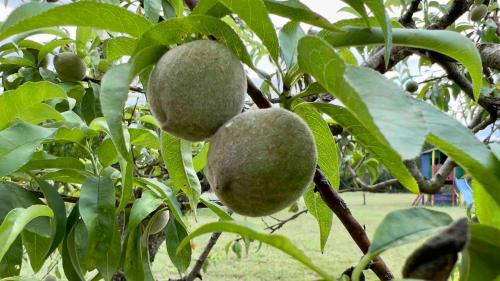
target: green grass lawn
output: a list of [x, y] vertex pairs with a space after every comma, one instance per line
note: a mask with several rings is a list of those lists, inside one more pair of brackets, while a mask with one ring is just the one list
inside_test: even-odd
[[[253, 244], [248, 255], [244, 255], [240, 260], [231, 251], [227, 256], [224, 248], [227, 243], [237, 237], [232, 234], [223, 234], [211, 253], [209, 266], [207, 272], [203, 274], [203, 280], [249, 280], [282, 280], [293, 281], [318, 280], [317, 276], [304, 266], [278, 250], [265, 245], [257, 252], [257, 243]], [[289, 238], [312, 259], [314, 263], [335, 276], [339, 276], [346, 268], [356, 264], [362, 254], [338, 219], [334, 217], [333, 227], [324, 253], [320, 253], [319, 242], [319, 232], [317, 224], [313, 217], [307, 213], [290, 222], [276, 232]], [[367, 205], [363, 205], [362, 193], [342, 194], [351, 210], [360, 223], [364, 225], [371, 239], [376, 227], [387, 213], [394, 210], [410, 207], [416, 195], [408, 194], [366, 194]], [[422, 241], [386, 251], [382, 256], [395, 275], [400, 277], [400, 272], [406, 258]], [[166, 249], [163, 245], [153, 266], [153, 270], [157, 280], [165, 281], [178, 276], [166, 253]], [[465, 207], [434, 207], [434, 209], [448, 213], [455, 219], [465, 216]], [[198, 222], [193, 222], [193, 229], [198, 225], [218, 219], [207, 210], [200, 210]], [[197, 246], [193, 254], [193, 263], [203, 249], [210, 235], [205, 235], [195, 240]], [[283, 219], [293, 215], [285, 211], [280, 213], [276, 217]], [[377, 280], [374, 274], [370, 272], [367, 280]], [[259, 219], [247, 219], [255, 223], [261, 223]], [[305, 208], [302, 203], [301, 209]]]

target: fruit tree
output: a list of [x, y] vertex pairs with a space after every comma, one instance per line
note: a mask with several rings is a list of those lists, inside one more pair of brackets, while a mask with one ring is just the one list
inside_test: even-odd
[[[154, 280], [151, 266], [162, 243], [178, 273], [161, 279], [191, 281], [203, 277], [209, 255], [222, 234], [236, 237], [226, 248], [241, 256], [242, 244], [247, 248], [267, 244], [266, 251], [279, 251], [307, 270], [311, 280], [463, 280], [500, 280], [500, 145], [499, 141], [500, 85], [500, 27], [499, 2], [487, 0], [355, 0], [331, 1], [328, 11], [314, 10], [305, 5], [322, 1], [274, 0], [126, 0], [78, 1], [6, 1], [0, 32], [0, 202], [0, 280]], [[430, 208], [406, 208], [388, 213], [371, 236], [343, 200], [340, 193], [350, 191], [376, 192], [398, 189], [424, 196], [444, 192], [451, 177], [456, 178], [455, 167], [460, 167], [472, 187], [474, 204], [464, 208], [461, 219]], [[335, 216], [363, 255], [344, 272], [333, 272], [304, 253], [294, 239], [277, 231], [285, 224], [306, 213], [317, 225], [318, 252], [325, 248]], [[392, 268], [384, 262], [384, 251], [428, 237], [406, 258], [402, 268]], [[435, 149], [447, 157], [434, 165], [430, 177], [420, 167], [421, 152]], [[266, 227], [249, 223], [247, 217], [261, 217], [264, 222], [277, 212], [288, 209], [293, 216]], [[194, 239], [205, 234], [210, 237], [200, 256], [193, 255]], [[193, 224], [201, 207], [212, 214], [210, 223]]]

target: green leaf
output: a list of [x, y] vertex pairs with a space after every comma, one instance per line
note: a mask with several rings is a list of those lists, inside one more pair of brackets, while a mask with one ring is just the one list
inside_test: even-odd
[[63, 243], [60, 250], [62, 260], [62, 264], [64, 273], [68, 280], [75, 281], [84, 281], [85, 279], [82, 272], [75, 255], [74, 254], [74, 248], [70, 248], [70, 245], [74, 246], [75, 233], [74, 228], [78, 221], [79, 217], [78, 205], [75, 205], [72, 210], [67, 220], [66, 230], [67, 234], [64, 238]]
[[455, 119], [426, 103], [422, 101], [411, 99], [415, 107], [420, 111], [423, 118], [423, 122], [427, 127], [428, 132], [427, 141], [437, 147], [448, 156], [458, 163], [462, 167], [476, 180], [481, 184], [492, 199], [500, 206], [500, 189], [496, 187], [500, 186], [500, 162], [486, 146], [474, 134]]
[[268, 14], [267, 9], [262, 0], [242, 0], [238, 1], [226, 0], [219, 0], [219, 1], [245, 21], [249, 28], [253, 30], [259, 37], [262, 41], [263, 45], [266, 46], [272, 58], [277, 62], [279, 55], [279, 42], [274, 27]]
[[134, 50], [137, 45], [138, 40], [129, 37], [119, 36], [121, 37], [116, 37], [109, 39], [105, 41], [104, 49], [106, 54], [106, 58], [111, 61], [114, 61], [124, 56], [131, 56]]
[[500, 143], [492, 143], [489, 145], [491, 150], [498, 160], [500, 161]]
[[25, 230], [22, 234], [23, 243], [30, 259], [30, 264], [34, 272], [38, 272], [41, 268], [51, 253], [57, 248], [64, 238], [66, 231], [66, 209], [63, 200], [56, 190], [51, 185], [44, 181], [35, 178], [47, 201], [48, 206], [52, 209], [54, 216], [51, 226], [52, 231], [51, 235], [47, 237], [34, 233]]
[[23, 258], [23, 249], [22, 240], [18, 237], [13, 243], [7, 252], [4, 257], [0, 262], [0, 278], [11, 276], [16, 276], [20, 274]]
[[132, 233], [135, 229], [139, 227], [140, 223], [148, 217], [152, 213], [162, 205], [163, 200], [155, 196], [150, 192], [144, 192], [140, 199], [135, 200], [130, 212], [130, 216], [128, 226], [127, 228], [129, 233]]
[[5, 176], [15, 171], [27, 163], [30, 159], [36, 148], [41, 144], [43, 140], [47, 138], [54, 133], [57, 129], [45, 128], [36, 126], [20, 122], [0, 132], [0, 176]]
[[217, 18], [201, 15], [191, 15], [193, 16], [178, 18], [172, 18], [156, 25], [143, 34], [134, 53], [136, 53], [145, 48], [156, 45], [162, 45], [169, 46], [173, 44], [179, 44], [183, 42], [186, 37], [191, 34], [213, 35], [219, 42], [225, 45], [230, 49], [248, 66], [253, 67], [252, 61], [244, 45], [239, 37], [234, 30], [224, 22]]
[[463, 281], [488, 280], [498, 280], [498, 276], [500, 276], [500, 267], [497, 266], [500, 262], [500, 257], [498, 253], [500, 252], [500, 242], [498, 238], [500, 235], [500, 229], [485, 225], [475, 224], [471, 224], [471, 239], [467, 248], [463, 254], [462, 269], [460, 273], [460, 280]]
[[111, 139], [107, 137], [101, 144], [98, 148], [98, 155], [99, 161], [103, 167], [106, 167], [118, 162], [118, 156], [115, 148]]
[[136, 228], [129, 236], [128, 240], [129, 242], [126, 249], [126, 256], [124, 266], [124, 270], [127, 280], [134, 281], [152, 281], [153, 279], [151, 275], [151, 272], [147, 264], [145, 267], [144, 258], [148, 255], [148, 251], [143, 251], [144, 246], [142, 242], [141, 235], [141, 228]]
[[179, 272], [185, 272], [189, 266], [191, 259], [191, 247], [185, 247], [177, 251], [180, 244], [188, 235], [188, 234], [184, 226], [177, 221], [174, 217], [170, 217], [166, 227], [166, 236], [169, 237], [166, 241], [167, 252], [172, 262]]
[[72, 157], [46, 157], [48, 158], [37, 159], [33, 159], [19, 169], [22, 171], [43, 170], [50, 169], [69, 169], [84, 170], [85, 166], [80, 160]]
[[209, 143], [205, 143], [202, 149], [197, 155], [193, 157], [193, 166], [196, 172], [199, 172], [204, 169], [207, 163], [208, 152], [209, 150], [210, 145]]
[[[332, 93], [343, 102], [352, 115], [356, 117], [373, 136], [386, 147], [393, 147], [405, 159], [411, 159], [419, 155], [421, 148], [426, 141], [434, 145], [458, 163], [483, 185], [496, 202], [500, 204], [500, 190], [492, 187], [500, 185], [500, 163], [487, 148], [466, 128], [457, 121], [427, 103], [412, 98], [392, 82], [373, 70], [352, 66], [345, 66], [333, 49], [320, 39], [313, 37], [304, 37], [299, 44], [299, 63], [304, 70], [314, 75], [326, 90]], [[395, 120], [386, 116], [399, 116]]]
[[187, 224], [184, 219], [184, 217], [182, 213], [181, 206], [178, 201], [174, 193], [171, 189], [161, 182], [156, 179], [150, 178], [141, 178], [137, 180], [146, 185], [154, 192], [158, 194], [167, 204], [171, 213], [174, 215], [178, 222], [180, 222], [183, 226], [183, 227], [187, 228]]
[[[0, 130], [4, 129], [16, 118], [22, 118], [26, 115], [34, 112], [38, 114], [40, 109], [33, 106], [40, 105], [42, 102], [54, 99], [66, 99], [66, 95], [63, 89], [59, 86], [53, 83], [46, 81], [42, 81], [40, 82], [28, 82], [13, 90], [4, 92], [0, 97], [0, 107], [2, 110], [0, 113]], [[45, 118], [40, 121], [38, 123], [45, 120]]]
[[[377, 155], [378, 159], [384, 163], [394, 176], [400, 180], [403, 185], [413, 192], [418, 192], [418, 185], [404, 165], [400, 155], [391, 147], [395, 146], [410, 156], [419, 155], [421, 146], [425, 137], [415, 136], [415, 129], [422, 131], [422, 125], [412, 119], [411, 122], [404, 122], [400, 119], [391, 118], [391, 122], [386, 118], [397, 112], [402, 112], [402, 116], [408, 115], [416, 117], [417, 113], [407, 112], [408, 102], [403, 95], [395, 95], [384, 91], [371, 94], [377, 87], [369, 87], [362, 81], [362, 85], [355, 85], [359, 88], [365, 84], [360, 93], [353, 90], [352, 86], [345, 81], [344, 74], [345, 68], [348, 68], [334, 50], [330, 47], [320, 38], [307, 36], [300, 40], [298, 48], [300, 65], [303, 70], [313, 75], [326, 90], [333, 94], [346, 105], [347, 109], [329, 104], [313, 104], [316, 108], [330, 116], [350, 132], [368, 149]], [[381, 133], [378, 128], [387, 125], [389, 129], [394, 126], [397, 130], [408, 129], [409, 134], [403, 134], [399, 131], [394, 136], [391, 144]], [[371, 99], [370, 108], [366, 105]], [[403, 127], [409, 123], [410, 128]], [[420, 138], [420, 143], [414, 140]], [[389, 85], [391, 90], [393, 85]]]
[[82, 1], [64, 5], [57, 5], [45, 3], [28, 3], [21, 6], [12, 12], [0, 29], [0, 40], [4, 39], [10, 36], [35, 29], [46, 27], [73, 26], [85, 26], [110, 31], [126, 33], [135, 36], [140, 36], [145, 30], [149, 29], [152, 25], [148, 20], [125, 9], [114, 5], [87, 1]]
[[41, 61], [46, 58], [47, 55], [52, 52], [55, 48], [68, 44], [72, 43], [74, 41], [71, 39], [58, 39], [49, 42], [43, 45], [38, 54], [38, 61]]
[[91, 175], [91, 173], [84, 171], [68, 169], [63, 169], [53, 172], [46, 173], [46, 174], [42, 176], [42, 179], [47, 180], [51, 180], [65, 182], [70, 183], [83, 184], [87, 177]]
[[409, 243], [420, 239], [436, 232], [453, 222], [453, 220], [448, 214], [423, 208], [407, 208], [409, 209], [398, 210], [391, 212], [385, 216], [383, 220], [376, 229], [369, 251], [371, 256], [377, 255], [385, 250]]
[[368, 19], [368, 15], [366, 11], [366, 9], [364, 5], [364, 1], [360, 0], [341, 0], [345, 3], [352, 7], [354, 10], [356, 12], [361, 16], [366, 23], [368, 27], [370, 27], [370, 23]]
[[123, 211], [126, 207], [128, 203], [134, 199], [133, 188], [133, 181], [134, 167], [135, 167], [134, 163], [129, 162], [124, 160], [120, 160], [119, 162], [121, 173], [121, 196], [119, 205], [116, 211], [117, 213]]
[[114, 275], [119, 268], [120, 264], [120, 260], [121, 259], [117, 258], [121, 256], [121, 237], [117, 227], [114, 232], [110, 248], [106, 254], [106, 258], [107, 256], [105, 263], [97, 264], [97, 268], [100, 274], [103, 276], [104, 280], [108, 281], [112, 280]]
[[148, 270], [149, 264], [147, 264], [145, 268], [142, 259], [143, 255], [141, 237], [141, 230], [140, 223], [144, 220], [162, 204], [162, 200], [149, 192], [145, 192], [141, 198], [135, 201], [130, 212], [130, 219], [127, 230], [127, 244], [124, 267], [125, 273], [128, 280], [147, 280], [149, 269]]
[[132, 68], [131, 64], [120, 64], [109, 69], [104, 76], [101, 83], [101, 105], [102, 111], [108, 125], [110, 136], [120, 156], [127, 161], [131, 161], [129, 158], [129, 148], [125, 139], [123, 127], [123, 111], [128, 95], [130, 81], [129, 74]]
[[291, 21], [283, 26], [279, 33], [279, 39], [280, 43], [281, 55], [284, 61], [288, 71], [297, 64], [297, 47], [299, 39], [306, 35], [300, 26], [300, 23], [296, 21]]
[[79, 210], [88, 233], [88, 245], [87, 260], [91, 260], [96, 264], [106, 263], [108, 258], [107, 254], [111, 246], [112, 241], [116, 226], [115, 223], [116, 218], [115, 213], [115, 188], [110, 178], [102, 176], [100, 177], [89, 177], [83, 184], [81, 190], [79, 204]]
[[50, 248], [45, 256], [45, 260], [56, 249], [63, 240], [66, 233], [66, 208], [63, 200], [61, 196], [58, 192], [56, 188], [45, 181], [35, 178], [40, 188], [44, 194], [47, 204], [52, 210], [54, 214], [53, 233], [54, 234]]
[[130, 63], [118, 65], [113, 67], [106, 72], [101, 83], [101, 109], [108, 125], [110, 135], [121, 157], [127, 161], [131, 161], [128, 144], [125, 137], [123, 127], [123, 109], [128, 98], [129, 86], [133, 79], [145, 68], [150, 65], [155, 63], [162, 56], [166, 49], [160, 46], [154, 46], [145, 49], [138, 53], [132, 58]]
[[497, 203], [480, 183], [474, 180], [473, 185], [473, 191], [476, 214], [481, 224], [487, 225], [495, 227], [500, 227], [500, 204]]
[[385, 65], [388, 66], [391, 54], [392, 48], [392, 27], [391, 20], [389, 16], [386, 12], [383, 0], [364, 0], [363, 2], [368, 6], [373, 13], [376, 19], [379, 23], [382, 29], [384, 35], [385, 45], [385, 54], [384, 52]]
[[[403, 159], [411, 159], [419, 155], [425, 136], [425, 127], [418, 122], [408, 122], [408, 120], [418, 118], [418, 113], [414, 110], [408, 110], [408, 100], [405, 95], [397, 95], [392, 92], [401, 92], [396, 85], [385, 79], [378, 79], [369, 73], [359, 78], [359, 68], [351, 66], [346, 66], [337, 53], [320, 38], [307, 36], [300, 40], [299, 47], [299, 62], [303, 70], [313, 75], [325, 89], [336, 96], [369, 131], [380, 139], [384, 138], [378, 128], [401, 128], [407, 125], [411, 126], [407, 130], [412, 134], [407, 134], [390, 130], [391, 134], [385, 136], [390, 145], [402, 155]], [[405, 114], [396, 119], [387, 119], [388, 114], [392, 115], [397, 113]], [[389, 87], [389, 91], [379, 91], [379, 83]], [[345, 78], [350, 70], [356, 73], [348, 77], [352, 80]]]
[[144, 3], [144, 16], [153, 23], [157, 23], [159, 19], [162, 7], [161, 2], [161, 0], [145, 0]]
[[226, 232], [239, 234], [259, 241], [281, 250], [321, 276], [323, 279], [331, 281], [334, 280], [329, 274], [313, 264], [311, 260], [287, 238], [281, 235], [272, 234], [268, 234], [257, 229], [246, 223], [238, 221], [222, 221], [220, 222], [214, 222], [203, 225], [188, 235], [180, 244], [177, 252], [181, 251], [188, 246], [190, 240], [201, 235], [212, 232]]
[[194, 169], [192, 157], [192, 143], [188, 141], [180, 139], [167, 133], [162, 130], [161, 137], [161, 149], [162, 157], [169, 173], [170, 178], [173, 180], [174, 186], [181, 189], [188, 197], [191, 209], [195, 213], [201, 192], [201, 185]]
[[315, 140], [318, 153], [318, 164], [334, 188], [338, 190], [340, 182], [340, 174], [339, 169], [340, 159], [338, 154], [338, 150], [336, 142], [331, 132], [327, 123], [322, 116], [312, 105], [306, 103], [302, 103], [293, 108], [293, 111], [299, 115], [306, 122], [313, 133]]
[[310, 9], [299, 1], [291, 0], [283, 1], [267, 0], [263, 0], [266, 6], [269, 13], [288, 18], [294, 21], [298, 21], [329, 30], [339, 30], [331, 24], [328, 20]]
[[16, 208], [10, 211], [5, 218], [0, 226], [0, 238], [3, 242], [0, 248], [0, 261], [5, 256], [10, 247], [15, 241], [18, 236], [28, 223], [29, 223], [36, 218], [41, 217], [52, 217], [53, 213], [51, 209], [47, 206], [43, 205], [33, 205], [27, 208]]
[[80, 268], [83, 273], [87, 271], [92, 270], [96, 267], [95, 261], [92, 259], [87, 259], [88, 247], [89, 243], [88, 238], [88, 233], [83, 220], [79, 219], [70, 234], [73, 238], [68, 240], [68, 248], [71, 259], [76, 267]]
[[219, 205], [210, 201], [210, 200], [205, 199], [202, 197], [200, 197], [200, 201], [215, 214], [221, 219], [224, 220], [233, 220], [233, 219], [230, 214], [229, 214]]
[[37, 103], [27, 109], [30, 109], [20, 113], [20, 116], [17, 116], [17, 118], [31, 124], [37, 125], [45, 121], [50, 120], [60, 121], [64, 121], [64, 117], [62, 116], [60, 112], [53, 107], [45, 103]]
[[128, 130], [130, 134], [130, 140], [131, 144], [138, 146], [142, 146], [148, 148], [159, 150], [160, 149], [160, 145], [159, 138], [155, 132], [151, 130], [142, 128], [129, 128]]
[[[394, 28], [392, 31], [393, 45], [398, 46], [405, 46], [430, 50], [444, 54], [462, 63], [468, 70], [473, 82], [475, 99], [479, 98], [482, 81], [482, 65], [480, 55], [474, 43], [469, 39], [456, 32], [441, 30], [432, 30], [410, 29]], [[355, 28], [346, 28], [341, 32], [321, 31], [320, 36], [336, 47], [361, 46], [384, 43], [384, 36], [381, 28], [373, 28], [369, 29], [363, 28]]]
[[312, 186], [303, 196], [305, 204], [309, 212], [317, 221], [319, 226], [320, 232], [320, 248], [322, 253], [324, 253], [324, 248], [328, 239], [332, 226], [333, 214], [330, 209], [322, 199], [320, 195], [316, 192], [314, 192], [314, 188]]

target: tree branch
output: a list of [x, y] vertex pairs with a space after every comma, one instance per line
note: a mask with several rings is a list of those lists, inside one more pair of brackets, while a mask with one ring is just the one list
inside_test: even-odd
[[[461, 73], [457, 64], [442, 58], [441, 56], [436, 56], [431, 53], [429, 57], [432, 60], [443, 68], [443, 69], [447, 74], [448, 78], [457, 84], [471, 100], [474, 100], [473, 86], [467, 78]], [[486, 110], [490, 114], [492, 118], [496, 119], [498, 116], [498, 112], [500, 109], [500, 98], [496, 97], [490, 97], [481, 95], [477, 101], [478, 104]]]
[[[323, 200], [340, 220], [362, 252], [366, 253], [370, 246], [370, 241], [364, 229], [353, 216], [346, 204], [340, 196], [331, 186], [326, 178], [318, 168], [316, 171], [314, 177], [314, 182], [316, 186], [316, 189], [320, 194]], [[381, 258], [377, 257], [370, 266], [370, 267], [378, 277], [381, 280], [391, 280], [394, 278], [387, 266]]]
[[[430, 194], [435, 194], [439, 192], [441, 188], [444, 184], [446, 179], [453, 170], [457, 165], [451, 158], [447, 158], [443, 164], [433, 177], [429, 180], [425, 179], [420, 170], [415, 160], [408, 160], [404, 162], [409, 171], [416, 180], [419, 187], [420, 192]], [[471, 129], [472, 133], [476, 133], [481, 130], [485, 128], [496, 121], [491, 116], [488, 119], [478, 124], [476, 118], [468, 127]], [[482, 115], [481, 111], [477, 114]]]
[[480, 52], [482, 61], [484, 66], [492, 68], [496, 70], [500, 70], [500, 44], [488, 43], [484, 43], [486, 44], [480, 44], [479, 43], [478, 48]]
[[[92, 82], [100, 85], [101, 84], [101, 80], [89, 77], [86, 77], [81, 81]], [[144, 89], [140, 88], [141, 87], [136, 87], [130, 86], [129, 89], [131, 91], [141, 93], [145, 93]]]
[[213, 232], [204, 250], [199, 257], [191, 271], [190, 270], [189, 274], [182, 278], [178, 279], [169, 279], [169, 281], [192, 281], [196, 279], [196, 278], [200, 278], [201, 280], [201, 275], [200, 273], [204, 263], [208, 257], [210, 252], [217, 242], [220, 236], [221, 236], [221, 232]]
[[287, 219], [283, 220], [281, 220], [277, 223], [273, 225], [270, 225], [265, 228], [267, 230], [271, 230], [270, 233], [274, 233], [275, 232], [281, 228], [287, 223], [293, 220], [294, 220], [303, 214], [307, 213], [309, 211], [306, 209], [299, 212], [298, 212]]
[[[347, 166], [350, 172], [356, 181], [360, 186], [359, 191], [363, 191], [372, 192], [387, 190], [387, 186], [388, 187], [394, 184], [399, 183], [399, 180], [395, 179], [391, 179], [371, 185], [363, 181], [357, 174], [355, 170], [348, 165]], [[352, 190], [354, 189], [350, 189], [348, 190]], [[358, 166], [359, 167], [360, 163]], [[347, 191], [342, 191], [345, 192]]]
[[421, 0], [413, 0], [410, 4], [409, 8], [408, 9], [398, 20], [402, 25], [408, 28], [416, 28], [416, 25], [413, 19], [413, 14], [419, 11], [419, 6], [421, 2]]
[[[402, 60], [418, 51], [416, 49], [404, 47], [394, 47], [389, 61], [389, 65], [386, 69], [384, 61], [384, 48], [379, 50], [369, 58], [366, 61], [362, 66], [368, 67], [373, 69], [381, 73], [384, 73], [390, 69]], [[473, 4], [473, 0], [454, 0], [448, 12], [443, 15], [437, 22], [429, 26], [427, 29], [433, 30], [440, 29], [445, 29], [452, 24], [461, 16], [471, 8], [469, 7]], [[404, 25], [405, 24], [401, 20], [405, 20], [405, 18], [400, 18], [400, 22]]]

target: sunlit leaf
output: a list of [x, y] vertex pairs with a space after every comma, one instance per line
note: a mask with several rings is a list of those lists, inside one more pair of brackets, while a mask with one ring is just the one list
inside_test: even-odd
[[153, 25], [148, 20], [125, 9], [111, 4], [83, 1], [64, 5], [58, 5], [47, 3], [35, 2], [24, 4], [12, 12], [0, 28], [0, 40], [16, 34], [44, 27], [75, 26], [82, 26], [93, 27], [99, 29], [105, 29], [109, 31], [121, 32], [136, 36], [140, 35]]
[[207, 233], [216, 232], [226, 232], [239, 234], [262, 242], [280, 250], [292, 257], [318, 274], [323, 278], [330, 281], [335, 280], [329, 274], [318, 267], [299, 249], [287, 238], [281, 235], [270, 234], [260, 231], [246, 223], [238, 221], [223, 221], [219, 222], [214, 222], [203, 225], [189, 234], [180, 244], [177, 252], [181, 251], [189, 245], [189, 241], [196, 237]]

